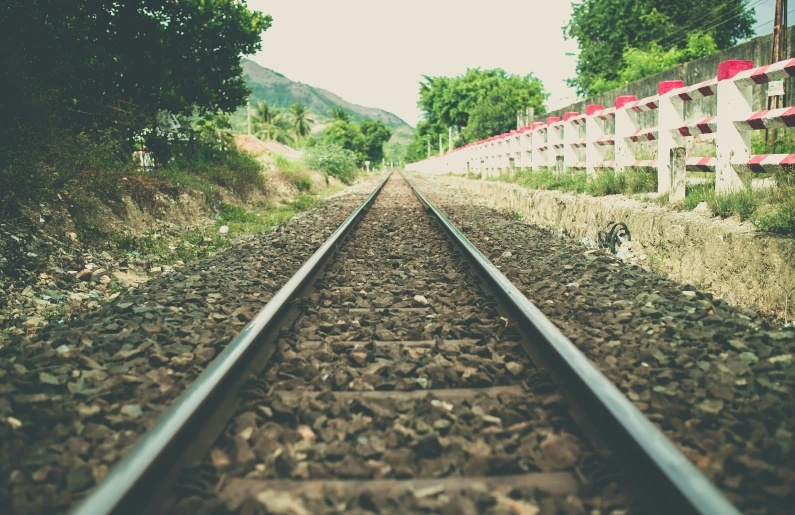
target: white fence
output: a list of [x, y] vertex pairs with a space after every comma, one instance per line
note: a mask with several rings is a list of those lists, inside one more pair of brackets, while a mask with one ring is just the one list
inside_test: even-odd
[[[639, 100], [632, 96], [617, 96], [614, 106], [588, 105], [584, 114], [573, 112], [565, 113], [562, 120], [556, 117], [456, 149], [449, 153], [407, 165], [407, 169], [427, 173], [480, 173], [484, 179], [517, 168], [539, 169], [547, 166], [559, 172], [571, 169], [585, 169], [590, 176], [602, 169], [613, 169], [617, 174], [632, 168], [645, 169], [658, 174], [658, 193], [668, 193], [672, 202], [685, 197], [686, 171], [715, 172], [716, 191], [728, 191], [750, 186], [753, 174], [774, 172], [784, 166], [795, 165], [795, 154], [753, 154], [751, 148], [751, 131], [795, 126], [795, 107], [753, 112], [752, 106], [752, 87], [795, 75], [795, 58], [770, 65], [754, 68], [752, 61], [731, 60], [720, 63], [716, 78], [687, 87], [680, 81], [660, 82], [657, 95]], [[684, 103], [701, 98], [714, 99], [717, 116], [696, 120], [684, 120]], [[685, 139], [703, 135], [714, 137], [716, 156], [682, 156]], [[644, 112], [656, 113], [657, 125], [640, 124], [638, 115]], [[639, 155], [650, 148], [654, 148], [653, 155]]]

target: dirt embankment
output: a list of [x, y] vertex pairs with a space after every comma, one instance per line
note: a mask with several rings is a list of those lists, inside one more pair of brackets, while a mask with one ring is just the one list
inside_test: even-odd
[[241, 212], [268, 221], [270, 212], [277, 211], [281, 219], [300, 209], [290, 207], [298, 196], [325, 196], [340, 188], [334, 184], [328, 184], [321, 173], [305, 172], [312, 182], [309, 191], [300, 192], [291, 179], [276, 172], [268, 172], [265, 192], [252, 192], [243, 199], [226, 190], [220, 189], [220, 201], [210, 202], [202, 194], [180, 192], [164, 186], [162, 182], [143, 176], [130, 176], [129, 194], [118, 200], [108, 200], [83, 192], [79, 195], [63, 192], [50, 202], [28, 204], [13, 216], [0, 217], [0, 346], [13, 335], [32, 335], [47, 325], [60, 325], [79, 313], [94, 309], [129, 288], [138, 286], [153, 277], [183, 266], [192, 259], [212, 253], [231, 244], [233, 240], [260, 227], [257, 223], [227, 231], [223, 206], [237, 206]]
[[434, 175], [426, 180], [469, 194], [478, 201], [522, 216], [526, 221], [564, 231], [574, 239], [588, 238], [597, 241], [599, 231], [604, 230], [616, 222], [625, 222], [631, 231], [633, 249], [640, 264], [677, 281], [688, 282], [709, 290], [735, 305], [753, 308], [766, 315], [787, 321], [792, 321], [795, 301], [795, 246], [791, 240], [758, 233], [752, 225], [731, 219], [724, 220], [693, 212], [678, 212], [621, 196], [593, 197], [564, 193], [557, 191], [532, 190], [513, 184]]

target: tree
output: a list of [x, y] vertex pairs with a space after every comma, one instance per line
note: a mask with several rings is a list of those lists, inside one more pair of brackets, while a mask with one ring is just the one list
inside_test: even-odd
[[[731, 47], [740, 39], [752, 36], [755, 10], [747, 8], [748, 0], [636, 0], [631, 2], [624, 0], [583, 0], [573, 5], [573, 14], [568, 24], [563, 28], [565, 37], [576, 39], [580, 50], [577, 66], [577, 76], [568, 81], [582, 95], [589, 95], [603, 91], [620, 83], [622, 72], [629, 66], [625, 58], [629, 49], [660, 55], [675, 48], [688, 47], [692, 33], [711, 36], [716, 50]], [[677, 58], [684, 58], [682, 53]]]
[[[7, 189], [15, 187], [15, 179], [36, 162], [44, 169], [62, 154], [54, 141], [113, 139], [118, 159], [131, 154], [133, 138], [144, 129], [156, 128], [158, 113], [165, 112], [187, 116], [231, 112], [244, 103], [249, 93], [242, 75], [241, 56], [261, 50], [261, 33], [271, 26], [271, 17], [249, 9], [245, 1], [231, 0], [178, 1], [170, 0], [92, 0], [52, 2], [45, 0], [4, 0], [0, 12], [0, 54], [4, 58], [0, 73], [0, 131], [0, 200]], [[148, 138], [158, 138], [160, 133], [152, 129]], [[22, 151], [27, 155], [24, 162], [18, 162]]]
[[294, 126], [292, 121], [282, 110], [271, 107], [265, 101], [258, 103], [252, 116], [252, 123], [254, 135], [263, 140], [274, 140], [286, 145], [292, 145], [295, 140], [293, 133]]
[[462, 131], [462, 140], [468, 142], [482, 140], [494, 135], [508, 132], [516, 127], [516, 116], [517, 110], [516, 106], [521, 105], [526, 101], [520, 90], [514, 89], [505, 84], [501, 84], [487, 94], [485, 98], [479, 101], [470, 113], [468, 125]]
[[292, 118], [293, 129], [297, 138], [300, 139], [309, 135], [311, 128], [309, 124], [314, 120], [309, 118], [306, 106], [297, 102], [290, 105], [289, 112]]
[[365, 140], [365, 154], [368, 160], [372, 163], [380, 163], [384, 156], [384, 144], [390, 140], [392, 132], [382, 121], [378, 120], [365, 119], [358, 123]]
[[329, 175], [337, 178], [346, 184], [351, 184], [356, 175], [357, 169], [357, 161], [354, 153], [335, 144], [328, 142], [324, 142], [313, 146], [307, 150], [304, 156], [304, 160], [308, 166], [312, 169], [326, 172]]
[[342, 120], [337, 120], [323, 130], [323, 135], [324, 139], [327, 143], [331, 143], [354, 153], [359, 166], [363, 166], [366, 159], [367, 161], [367, 142], [358, 124]]
[[265, 139], [270, 139], [269, 134], [269, 129], [273, 115], [276, 110], [269, 105], [265, 100], [255, 104], [254, 111], [251, 116], [255, 134], [260, 133], [265, 135]]
[[[544, 113], [544, 102], [547, 97], [541, 82], [531, 74], [524, 76], [509, 74], [500, 69], [486, 70], [468, 69], [465, 74], [453, 78], [425, 76], [420, 85], [420, 97], [418, 104], [423, 113], [424, 119], [418, 124], [414, 140], [406, 152], [406, 159], [413, 161], [426, 157], [427, 143], [430, 139], [432, 149], [434, 153], [438, 147], [439, 136], [442, 136], [443, 146], [447, 149], [448, 128], [453, 127], [460, 131], [462, 135], [455, 143], [457, 147], [474, 140], [469, 138], [488, 137], [515, 128], [516, 111], [532, 106], [539, 115]], [[486, 129], [485, 118], [481, 116], [484, 124], [481, 128], [466, 129], [472, 122], [472, 114], [479, 105], [482, 115], [485, 115], [486, 105], [481, 105], [489, 97], [491, 92], [500, 89], [503, 99], [499, 109], [506, 112], [509, 108], [513, 111], [511, 124], [489, 122], [493, 129]], [[499, 132], [487, 133], [488, 130], [498, 130]], [[493, 97], [490, 102], [494, 102], [497, 97]]]
[[334, 120], [343, 121], [347, 122], [351, 121], [351, 114], [347, 111], [341, 107], [336, 105], [329, 109], [329, 116]]

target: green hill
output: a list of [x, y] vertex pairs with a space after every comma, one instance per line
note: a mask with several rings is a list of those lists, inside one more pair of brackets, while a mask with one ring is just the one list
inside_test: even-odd
[[[314, 132], [327, 123], [330, 108], [338, 106], [352, 113], [353, 120], [358, 121], [366, 118], [380, 120], [394, 132], [389, 144], [408, 145], [413, 139], [413, 128], [396, 115], [381, 109], [363, 106], [349, 102], [329, 91], [294, 81], [276, 72], [247, 59], [242, 59], [242, 65], [245, 77], [252, 90], [251, 100], [252, 104], [263, 100], [276, 107], [287, 107], [296, 102], [304, 104], [315, 115]], [[232, 116], [232, 124], [236, 131], [245, 132], [246, 110], [242, 108]]]

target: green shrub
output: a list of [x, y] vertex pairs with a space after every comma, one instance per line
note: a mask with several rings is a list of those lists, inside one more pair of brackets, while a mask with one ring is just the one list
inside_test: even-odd
[[298, 211], [302, 211], [310, 209], [316, 206], [319, 200], [315, 196], [300, 194], [294, 201], [289, 204], [294, 209]]
[[785, 170], [776, 175], [777, 188], [771, 191], [769, 199], [775, 210], [773, 212], [753, 220], [758, 229], [767, 232], [784, 235], [795, 238], [795, 174], [790, 170]]
[[224, 203], [220, 204], [220, 211], [219, 216], [221, 220], [229, 222], [255, 222], [259, 219], [256, 215], [248, 211], [243, 206]]
[[612, 170], [600, 170], [595, 177], [589, 179], [586, 189], [587, 193], [592, 196], [603, 196], [617, 194], [623, 194], [628, 195], [644, 193], [651, 193], [657, 191], [657, 174], [641, 169], [636, 169], [630, 168], [621, 173], [617, 173]]
[[649, 193], [657, 191], [657, 175], [656, 170], [650, 171], [639, 169], [629, 169], [620, 175], [623, 180], [623, 184], [622, 193], [627, 194]]
[[595, 177], [592, 177], [588, 182], [586, 190], [589, 195], [594, 196], [602, 196], [618, 194], [622, 192], [622, 186], [620, 183], [620, 173], [618, 176], [613, 170], [600, 170]]
[[346, 184], [351, 184], [357, 175], [358, 171], [356, 156], [352, 151], [344, 149], [337, 145], [332, 143], [324, 142], [306, 150], [304, 160], [308, 167], [312, 169], [325, 172], [329, 175], [337, 178]]
[[254, 190], [265, 191], [265, 179], [262, 173], [262, 165], [251, 153], [237, 149], [234, 145], [219, 149], [215, 143], [199, 139], [195, 139], [164, 166], [162, 170], [155, 169], [154, 173], [165, 178], [172, 177], [189, 186], [198, 184], [185, 176], [185, 174], [198, 176], [212, 184], [228, 189], [245, 198]]
[[283, 156], [277, 155], [274, 159], [276, 170], [288, 179], [291, 183], [295, 185], [299, 192], [307, 192], [311, 190], [312, 182], [310, 175], [303, 162]]
[[741, 221], [747, 220], [752, 216], [762, 203], [762, 197], [763, 195], [750, 189], [743, 189], [741, 190], [718, 194], [713, 191], [708, 193], [706, 200], [711, 210], [720, 217], [726, 218], [735, 214], [738, 215]]

